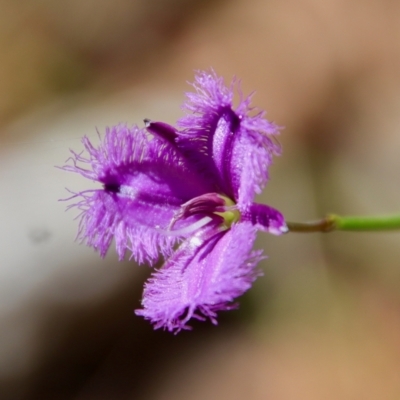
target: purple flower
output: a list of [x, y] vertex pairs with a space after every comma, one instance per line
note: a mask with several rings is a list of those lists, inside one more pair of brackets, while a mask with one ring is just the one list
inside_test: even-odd
[[[114, 237], [120, 259], [128, 249], [138, 262], [155, 262], [160, 252], [166, 259], [164, 265], [153, 274], [145, 285], [141, 309], [135, 313], [150, 320], [155, 327], [177, 332], [189, 328], [188, 322], [191, 318], [204, 319], [208, 317], [216, 325], [216, 311], [234, 308], [233, 300], [244, 293], [259, 275], [255, 265], [263, 258], [260, 251], [252, 251], [257, 229], [279, 235], [288, 231], [282, 214], [269, 206], [254, 203], [254, 196], [261, 192], [268, 179], [268, 169], [273, 156], [280, 153], [280, 146], [273, 140], [280, 128], [264, 118], [264, 113], [250, 107], [250, 97], [245, 98], [240, 94], [239, 106], [233, 108], [233, 94], [236, 82], [229, 88], [224, 85], [223, 80], [212, 71], [198, 73], [194, 84], [195, 92], [187, 94], [187, 102], [183, 105], [188, 114], [177, 122], [178, 129], [164, 123], [146, 120], [146, 130], [120, 125], [106, 131], [103, 141], [96, 149], [86, 137], [82, 140], [89, 157], [73, 153], [72, 164], [62, 168], [80, 174], [103, 185], [103, 189], [91, 190], [72, 194], [80, 200], [69, 207], [78, 207], [81, 211], [78, 237], [105, 255]], [[88, 163], [89, 169], [82, 168], [79, 163]]]

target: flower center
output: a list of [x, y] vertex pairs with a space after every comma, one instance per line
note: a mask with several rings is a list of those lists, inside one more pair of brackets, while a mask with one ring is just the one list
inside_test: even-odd
[[169, 228], [170, 229], [178, 222], [194, 216], [203, 216], [201, 219], [184, 228], [185, 229], [196, 226], [201, 223], [201, 226], [208, 223], [213, 220], [218, 220], [222, 229], [229, 229], [233, 223], [238, 222], [242, 216], [236, 206], [236, 203], [229, 197], [216, 193], [207, 193], [192, 199], [182, 205], [180, 209], [175, 215], [171, 221]]
[[222, 217], [224, 221], [223, 224], [225, 226], [229, 229], [233, 223], [237, 222], [240, 220], [241, 216], [240, 211], [236, 208], [236, 204], [229, 198], [225, 196], [221, 195], [217, 195], [224, 201], [224, 205], [225, 211], [216, 211], [213, 213]]

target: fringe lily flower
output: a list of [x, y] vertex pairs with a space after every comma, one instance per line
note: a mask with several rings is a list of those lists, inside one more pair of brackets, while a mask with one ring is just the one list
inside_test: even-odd
[[[271, 207], [253, 202], [255, 195], [261, 192], [268, 179], [268, 168], [280, 150], [273, 137], [279, 132], [279, 127], [265, 119], [263, 113], [250, 108], [250, 97], [240, 99], [239, 107], [233, 108], [233, 92], [235, 83], [226, 88], [221, 78], [212, 71], [198, 73], [194, 85], [195, 93], [188, 93], [184, 107], [187, 115], [179, 120], [176, 128], [164, 123], [146, 120], [146, 129], [120, 125], [107, 130], [102, 142], [96, 149], [85, 136], [83, 143], [89, 156], [73, 153], [72, 164], [62, 168], [103, 184], [103, 188], [72, 194], [79, 201], [71, 206], [81, 209], [79, 238], [105, 255], [114, 237], [120, 259], [128, 249], [138, 262], [155, 263], [160, 252], [166, 260], [162, 267], [156, 270], [145, 285], [141, 308], [135, 313], [151, 321], [155, 327], [175, 332], [189, 328], [188, 321], [192, 318], [203, 319], [208, 318], [216, 324], [216, 311], [232, 309], [234, 299], [247, 291], [259, 274], [255, 267], [263, 257], [260, 251], [252, 251], [257, 229], [279, 235], [288, 231], [282, 214]], [[88, 164], [87, 170], [79, 165]]]

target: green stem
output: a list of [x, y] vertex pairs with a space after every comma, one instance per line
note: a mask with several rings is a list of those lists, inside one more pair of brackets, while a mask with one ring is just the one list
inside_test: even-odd
[[376, 216], [369, 217], [361, 216], [340, 216], [331, 214], [320, 220], [308, 222], [286, 222], [290, 232], [328, 232], [336, 230], [351, 231], [376, 231], [400, 229], [400, 215]]

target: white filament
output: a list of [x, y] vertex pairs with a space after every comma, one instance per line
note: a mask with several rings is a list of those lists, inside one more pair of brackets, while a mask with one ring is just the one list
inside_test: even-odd
[[168, 230], [156, 229], [156, 230], [165, 234], [168, 236], [186, 236], [186, 235], [198, 230], [210, 222], [213, 218], [206, 216], [201, 219], [183, 228], [175, 230]]

